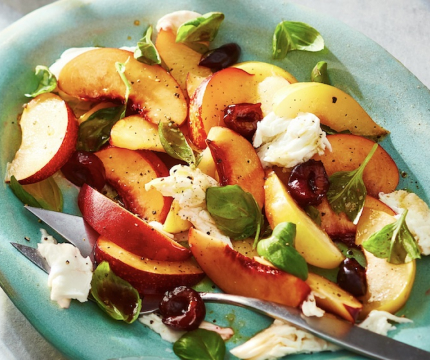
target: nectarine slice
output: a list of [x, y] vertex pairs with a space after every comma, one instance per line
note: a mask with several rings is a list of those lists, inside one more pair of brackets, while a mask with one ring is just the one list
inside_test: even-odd
[[116, 147], [108, 147], [95, 153], [103, 163], [105, 169], [107, 182], [114, 187], [122, 199], [126, 208], [133, 213], [148, 221], [153, 221], [164, 222], [169, 211], [172, 200], [172, 198], [163, 196], [160, 192], [155, 189], [145, 190], [145, 184], [158, 177], [165, 177], [169, 175], [169, 171], [161, 160], [152, 151], [142, 150], [135, 151]]
[[138, 115], [134, 115], [123, 118], [115, 123], [111, 130], [110, 139], [110, 144], [119, 147], [132, 150], [150, 150], [160, 152], [165, 152], [160, 140], [158, 132], [158, 126], [155, 124], [146, 120]]
[[184, 44], [176, 41], [176, 35], [173, 31], [169, 30], [168, 31], [161, 29], [157, 36], [155, 45], [161, 57], [169, 69], [170, 73], [176, 80], [182, 89], [184, 93], [187, 93], [187, 76], [198, 77], [206, 77], [212, 75], [212, 72], [209, 68], [198, 65], [202, 55]]
[[192, 253], [203, 270], [216, 285], [221, 288], [224, 292], [232, 294], [252, 297], [275, 302], [290, 306], [297, 307], [305, 300], [310, 291], [309, 286], [302, 280], [292, 275], [269, 266], [264, 265], [239, 253], [223, 242], [191, 227], [189, 234], [189, 242]]
[[78, 198], [78, 205], [84, 219], [95, 231], [104, 236], [125, 250], [137, 255], [143, 257], [155, 260], [168, 261], [180, 261], [188, 259], [191, 254], [189, 250], [182, 246], [166, 235], [158, 231], [147, 223], [116, 203], [84, 183], [81, 189]]
[[316, 274], [309, 273], [306, 282], [316, 294], [315, 299], [318, 306], [327, 311], [336, 314], [345, 319], [353, 323], [355, 322], [362, 308], [362, 304], [353, 296], [341, 288], [336, 284], [325, 278]]
[[199, 148], [203, 150], [206, 146], [205, 140], [210, 129], [215, 126], [225, 126], [223, 119], [225, 107], [232, 104], [247, 103], [253, 103], [257, 98], [256, 84], [252, 75], [240, 69], [234, 68], [227, 68], [217, 72], [203, 80], [203, 81], [197, 88], [190, 100], [189, 116], [190, 134], [191, 141]]
[[[362, 298], [363, 304], [362, 317], [366, 316], [371, 310], [382, 310], [394, 313], [400, 309], [406, 302], [411, 292], [415, 277], [416, 269], [416, 264], [415, 260], [404, 264], [397, 265], [389, 263], [384, 259], [378, 258], [369, 252], [363, 249], [367, 261], [366, 278], [368, 287], [367, 294]], [[384, 212], [366, 208], [364, 208], [357, 226], [357, 231], [356, 244], [359, 245], [370, 237], [374, 233], [382, 229], [384, 226], [394, 222], [395, 218]]]
[[131, 52], [113, 48], [101, 48], [88, 51], [78, 56], [67, 63], [61, 71], [58, 80], [58, 87], [68, 95], [90, 101], [104, 101], [109, 100], [124, 103], [126, 90], [125, 85], [115, 68], [116, 61], [126, 65], [125, 76], [131, 85], [131, 89], [129, 97], [129, 109], [139, 113], [149, 121], [157, 124], [161, 121], [172, 121], [179, 125], [183, 123], [187, 116], [187, 103], [180, 87], [173, 77], [159, 65], [147, 65], [136, 60]]
[[[332, 147], [332, 151], [326, 150], [323, 155], [315, 155], [313, 159], [322, 161], [328, 176], [340, 171], [352, 171], [359, 167], [371, 150], [375, 142], [361, 136], [346, 134], [327, 135], [327, 137]], [[389, 154], [379, 145], [376, 151], [365, 168], [363, 178], [368, 194], [374, 197], [378, 197], [379, 192], [389, 193], [395, 190], [399, 181], [399, 172], [396, 164]]]
[[78, 132], [78, 127], [76, 119], [73, 113], [65, 101], [55, 94], [49, 93], [44, 93], [32, 99], [25, 107], [20, 122], [20, 126], [22, 133], [22, 140], [19, 148], [13, 160], [7, 167], [6, 181], [9, 182], [12, 175], [22, 184], [29, 184], [44, 180], [52, 175], [60, 169], [68, 160], [75, 149]]
[[290, 73], [283, 69], [275, 65], [269, 63], [257, 61], [248, 61], [239, 63], [233, 65], [233, 67], [241, 69], [255, 76], [255, 81], [260, 82], [264, 80], [268, 77], [278, 76], [283, 78], [287, 80], [290, 84], [297, 83], [297, 79]]
[[273, 230], [280, 222], [291, 222], [296, 224], [296, 230], [295, 247], [308, 263], [321, 268], [331, 269], [337, 267], [344, 258], [336, 246], [325, 232], [313, 222], [309, 216], [297, 205], [283, 184], [275, 173], [271, 173], [268, 177], [265, 183], [265, 206], [266, 216]]
[[136, 255], [125, 250], [104, 236], [98, 238], [95, 249], [95, 258], [98, 263], [105, 261], [109, 262], [110, 267], [115, 274], [128, 282], [141, 294], [161, 294], [178, 286], [193, 286], [203, 279], [205, 275], [194, 259], [190, 259], [181, 261], [166, 261], [152, 260]]
[[379, 137], [389, 132], [374, 122], [371, 118], [355, 99], [341, 90], [333, 86], [321, 83], [311, 82], [300, 82], [283, 88], [275, 94], [273, 109], [276, 115], [292, 119], [296, 117], [300, 112], [307, 112], [315, 114], [320, 119], [322, 124], [326, 125], [339, 132], [347, 130], [354, 134], [361, 135]]
[[243, 137], [229, 128], [216, 126], [210, 129], [208, 134], [207, 143], [213, 157], [221, 185], [239, 185], [243, 190], [252, 194], [261, 209], [264, 203], [264, 184], [265, 174], [259, 158], [251, 143]]

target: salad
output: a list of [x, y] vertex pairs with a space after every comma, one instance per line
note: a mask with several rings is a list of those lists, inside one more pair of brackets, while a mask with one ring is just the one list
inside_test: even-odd
[[[151, 123], [160, 123], [157, 128], [146, 123], [143, 130], [139, 128], [143, 118], [135, 116], [127, 116], [126, 109], [120, 106], [114, 106], [110, 103], [98, 101], [92, 109], [80, 109], [81, 103], [73, 107], [73, 115], [63, 100], [51, 95], [50, 91], [55, 90], [55, 85], [47, 94], [38, 95], [26, 108], [21, 121], [21, 126], [28, 118], [34, 126], [34, 114], [41, 110], [40, 102], [49, 109], [55, 108], [55, 114], [62, 110], [61, 118], [68, 120], [57, 126], [63, 126], [52, 131], [64, 132], [68, 135], [79, 132], [78, 146], [95, 153], [105, 169], [110, 168], [105, 175], [114, 191], [112, 197], [119, 195], [125, 207], [138, 214], [154, 229], [161, 223], [162, 227], [159, 237], [170, 247], [172, 243], [163, 231], [170, 229], [170, 233], [181, 233], [192, 225], [198, 231], [190, 230], [191, 251], [206, 274], [212, 270], [204, 264], [217, 250], [229, 245], [232, 238], [241, 243], [244, 248], [243, 253], [253, 253], [257, 258], [255, 262], [262, 264], [261, 268], [276, 266], [293, 275], [297, 285], [293, 287], [298, 290], [293, 294], [290, 305], [300, 305], [309, 293], [309, 289], [314, 289], [326, 283], [321, 277], [308, 276], [306, 263], [323, 268], [337, 267], [343, 260], [341, 250], [352, 257], [355, 262], [359, 262], [361, 256], [352, 244], [342, 240], [340, 250], [331, 243], [332, 238], [351, 241], [351, 235], [356, 233], [354, 226], [358, 224], [357, 234], [364, 234], [368, 232], [366, 217], [376, 223], [389, 222], [389, 220], [379, 221], [380, 209], [391, 212], [378, 201], [363, 208], [364, 197], [362, 192], [354, 205], [346, 206], [344, 200], [336, 201], [336, 197], [341, 191], [327, 185], [335, 183], [336, 174], [338, 174], [338, 188], [348, 188], [348, 180], [357, 178], [356, 174], [368, 170], [372, 160], [379, 158], [373, 169], [379, 169], [383, 165], [386, 178], [371, 179], [368, 184], [364, 174], [363, 178], [368, 194], [377, 195], [380, 191], [391, 193], [397, 184], [398, 169], [390, 161], [390, 157], [379, 147], [375, 147], [370, 140], [350, 134], [341, 134], [325, 135], [331, 132], [339, 133], [348, 130], [352, 132], [354, 129], [336, 128], [336, 121], [327, 124], [323, 132], [319, 126], [319, 118], [311, 115], [290, 116], [289, 111], [293, 111], [285, 99], [297, 96], [299, 91], [325, 97], [324, 91], [331, 91], [329, 98], [332, 105], [346, 98], [348, 111], [360, 111], [360, 107], [345, 94], [320, 83], [289, 85], [283, 81], [294, 82], [290, 75], [271, 66], [271, 73], [278, 72], [285, 76], [266, 76], [262, 75], [269, 65], [257, 63], [248, 63], [220, 69], [203, 69], [204, 74], [198, 74], [188, 71], [187, 74], [192, 73], [182, 85], [182, 97], [179, 89], [181, 88], [180, 73], [175, 79], [177, 83], [171, 81], [170, 77], [165, 77], [162, 71], [148, 75], [155, 77], [157, 83], [162, 83], [166, 86], [161, 89], [153, 84], [150, 90], [151, 94], [157, 94], [157, 102], [146, 107], [139, 104], [147, 104], [147, 100], [138, 98], [144, 92], [133, 90], [132, 85], [140, 83], [142, 74], [133, 79], [133, 70], [142, 67], [125, 51], [113, 49], [101, 49], [85, 53], [69, 63], [69, 79], [60, 74], [58, 78], [58, 88], [69, 96], [73, 95], [88, 99], [94, 94], [94, 87], [84, 83], [94, 75], [94, 67], [84, 71], [80, 78], [75, 76], [83, 68], [81, 64], [94, 62], [99, 64], [111, 57], [118, 61], [113, 62], [106, 73], [98, 74], [95, 83], [99, 84], [100, 79], [104, 78], [112, 89], [100, 85], [101, 91], [108, 91], [102, 94], [95, 91], [97, 100], [119, 101], [126, 104], [130, 101], [129, 111], [144, 114], [145, 118], [156, 119]], [[43, 189], [55, 189], [55, 185], [45, 177], [47, 170], [56, 172], [55, 166], [48, 166], [28, 175], [29, 166], [22, 166], [19, 156], [26, 158], [35, 151], [30, 146], [14, 160], [9, 168], [9, 174], [14, 176], [24, 184], [36, 182]], [[214, 110], [218, 110], [218, 105], [204, 104], [207, 100], [224, 94], [205, 91], [211, 89], [220, 89], [213, 84], [222, 84], [226, 81], [232, 85], [234, 101], [229, 105], [236, 105], [237, 109], [230, 106], [223, 120], [228, 127], [219, 127], [212, 123]], [[389, 254], [391, 262], [406, 263], [405, 286], [401, 291], [407, 296], [413, 281], [414, 269], [412, 258], [420, 256], [416, 243], [408, 233], [408, 246], [398, 248]], [[354, 159], [357, 153], [353, 153], [352, 158], [358, 164], [347, 174], [339, 175], [337, 170], [328, 169], [332, 160], [324, 162], [327, 148], [333, 151], [327, 155], [337, 160], [347, 145], [349, 148], [355, 139], [359, 139], [355, 149], [368, 149], [365, 153]], [[150, 258], [159, 261], [185, 261], [189, 253], [183, 248], [175, 247], [167, 254], [151, 253]], [[80, 197], [81, 212], [88, 220], [96, 216], [92, 214], [84, 214], [89, 209], [97, 209], [97, 206], [106, 203], [100, 202], [91, 207], [88, 202], [95, 200], [94, 190], [89, 190], [88, 186], [83, 186], [84, 191]], [[279, 239], [286, 240], [282, 237], [286, 235], [290, 245], [295, 244], [296, 252], [286, 252], [285, 248], [278, 250], [288, 256], [291, 261], [275, 260], [273, 247]], [[234, 218], [234, 225], [224, 219], [231, 214], [222, 205], [244, 201], [246, 212], [240, 219]], [[169, 173], [165, 163], [151, 151], [164, 151], [170, 156], [174, 155], [187, 163], [173, 166]], [[361, 308], [360, 302], [356, 302], [347, 294], [345, 300], [357, 312], [337, 313], [353, 321]], [[142, 131], [147, 137], [139, 136], [145, 144], [138, 143], [137, 149], [145, 149], [147, 152], [139, 152], [129, 148], [135, 146], [132, 134], [126, 133], [123, 129], [133, 129], [132, 132]], [[75, 153], [76, 158], [68, 155], [68, 165], [91, 163], [87, 168], [92, 169], [98, 166], [92, 164], [98, 161], [89, 157], [83, 160]], [[191, 126], [188, 135], [190, 142], [184, 141], [187, 137], [186, 130], [178, 126], [187, 113], [187, 108], [184, 104], [190, 103], [189, 115]], [[200, 259], [195, 251], [205, 241], [210, 241], [216, 245]], [[303, 190], [303, 178], [308, 176], [316, 176], [316, 191]], [[57, 158], [64, 154], [63, 147], [68, 137], [66, 135], [61, 141], [56, 152], [49, 155], [57, 164], [63, 162]], [[126, 178], [132, 167], [128, 166], [129, 161], [134, 164], [139, 163], [142, 170], [138, 173], [139, 178]], [[369, 127], [376, 132], [360, 134], [371, 136], [383, 136], [385, 131], [379, 127], [370, 119]], [[243, 132], [243, 128], [248, 131], [250, 125], [257, 125], [256, 133], [253, 137], [253, 144], [258, 150], [253, 149], [249, 140], [243, 140], [250, 135]], [[144, 37], [143, 45], [138, 47], [139, 51], [152, 49], [149, 28]], [[402, 208], [402, 203], [407, 194], [401, 193], [391, 196], [395, 203], [395, 208]], [[300, 152], [304, 149], [308, 150], [298, 160], [289, 156], [286, 160], [280, 154]], [[46, 201], [51, 207], [59, 203], [55, 201], [57, 192], [53, 190], [51, 199], [42, 196], [42, 202]], [[79, 130], [69, 120], [81, 110]], [[48, 88], [52, 86], [50, 73], [42, 69], [45, 84]], [[172, 48], [163, 56], [162, 45], [157, 48], [162, 58], [168, 65], [168, 55], [173, 53]], [[406, 210], [396, 224], [404, 232]], [[96, 175], [90, 175], [86, 178], [96, 179], [92, 186], [101, 190], [104, 186], [100, 185]], [[94, 122], [111, 123], [107, 126], [89, 127], [84, 125]], [[330, 209], [324, 201], [331, 198], [330, 206], [335, 213], [346, 213], [344, 217], [330, 213]], [[333, 220], [327, 220], [326, 213], [333, 218], [339, 216], [340, 230], [337, 224], [333, 225]], [[343, 271], [347, 284], [352, 283], [346, 274], [350, 271], [346, 262]], [[284, 116], [289, 121], [288, 128], [282, 130], [280, 125]], [[299, 132], [303, 130], [297, 123], [307, 125], [308, 131], [304, 137]], [[132, 195], [144, 191], [148, 192], [148, 196], [142, 199]], [[261, 210], [264, 203], [265, 213], [270, 226], [265, 225]], [[107, 248], [111, 247], [112, 232], [102, 241], [109, 242]], [[403, 304], [397, 300], [390, 311], [395, 311]], [[49, 125], [42, 124], [41, 129], [54, 124], [47, 115], [45, 119]], [[296, 131], [296, 136], [276, 143], [283, 135], [292, 136]], [[322, 305], [326, 296], [316, 296], [318, 305]], [[315, 155], [324, 165], [321, 171], [321, 162], [308, 162]], [[140, 178], [143, 185], [133, 190], [133, 183], [138, 183]], [[315, 246], [320, 246], [323, 237], [323, 245], [315, 256]], [[331, 239], [320, 229], [319, 222], [330, 235]], [[327, 174], [324, 178], [324, 171], [332, 171], [329, 182]], [[286, 142], [291, 145], [289, 149], [279, 147]], [[226, 288], [221, 279], [215, 282], [221, 287]], [[336, 305], [331, 307], [326, 304], [327, 308], [336, 313]], [[30, 165], [38, 166], [35, 159], [30, 159]], [[244, 92], [235, 92], [235, 85], [239, 86]], [[303, 210], [307, 211], [310, 215], [303, 218]], [[76, 173], [77, 168], [72, 166], [71, 174]], [[283, 176], [288, 176], [289, 182], [282, 181]], [[97, 218], [91, 225], [97, 229]], [[216, 279], [217, 270], [209, 277]], [[294, 148], [294, 139], [301, 139]], [[104, 146], [107, 139], [113, 146]], [[387, 261], [374, 265], [380, 268]], [[236, 291], [238, 286], [236, 282], [231, 291]], [[167, 44], [173, 44], [165, 34]], [[42, 186], [40, 180], [51, 183]], [[317, 144], [314, 149], [306, 149], [311, 145]], [[239, 163], [237, 159], [246, 160], [245, 164]], [[316, 215], [315, 209], [320, 213], [320, 221]], [[283, 275], [289, 282], [293, 277]], [[128, 248], [131, 253], [135, 252], [135, 248]], [[252, 241], [242, 241], [252, 236]], [[148, 256], [146, 251], [138, 256]], [[283, 184], [289, 184], [288, 192]], [[275, 166], [275, 173], [270, 172], [273, 166]], [[365, 118], [364, 114], [360, 113], [360, 119]], [[262, 103], [259, 107], [253, 107], [257, 103]], [[63, 173], [67, 174], [67, 170], [63, 166]], [[102, 223], [101, 228], [110, 227]], [[305, 222], [305, 226], [300, 227], [301, 222]], [[303, 242], [298, 239], [311, 239]], [[204, 197], [198, 196], [200, 190]], [[414, 199], [410, 202], [415, 203], [419, 200]], [[184, 56], [188, 65], [189, 58]], [[26, 133], [23, 128], [23, 140]], [[284, 170], [294, 168], [292, 172]], [[285, 218], [285, 214], [294, 216]], [[120, 230], [119, 225], [113, 231]], [[223, 240], [223, 244], [218, 244], [219, 240]], [[39, 134], [39, 127], [34, 131]], [[327, 283], [330, 290], [332, 283]], [[11, 182], [14, 183], [14, 178], [10, 177]], [[293, 196], [295, 190], [299, 195]], [[369, 240], [360, 238], [361, 242]], [[127, 247], [131, 244], [120, 244]], [[197, 52], [199, 61], [201, 54]], [[265, 236], [259, 235], [267, 231]], [[302, 258], [306, 260], [304, 267]], [[349, 292], [357, 291], [349, 288]], [[175, 89], [173, 93], [167, 90]], [[87, 88], [89, 92], [82, 93]], [[65, 98], [68, 103], [71, 98]], [[335, 146], [339, 147], [337, 154]], [[359, 278], [363, 275], [353, 275]], [[375, 215], [379, 220], [374, 221]], [[273, 133], [274, 129], [280, 133]], [[58, 146], [50, 142], [53, 147]], [[367, 172], [372, 174], [376, 170]], [[97, 175], [101, 171], [94, 171]], [[219, 183], [225, 187], [218, 187]], [[308, 138], [307, 134], [314, 135]], [[163, 31], [168, 33], [171, 29]], [[175, 74], [173, 69], [170, 74]], [[280, 117], [279, 112], [284, 113]], [[203, 119], [209, 119], [208, 123]], [[102, 230], [98, 230], [103, 236]], [[305, 185], [310, 186], [308, 181]], [[160, 31], [159, 36], [164, 32]], [[362, 127], [357, 127], [361, 131]]]

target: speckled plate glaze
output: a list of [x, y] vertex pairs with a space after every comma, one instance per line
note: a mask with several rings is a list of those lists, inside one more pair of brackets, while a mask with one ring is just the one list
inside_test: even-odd
[[[310, 24], [320, 31], [326, 42], [326, 49], [320, 53], [291, 52], [285, 60], [273, 62], [292, 73], [300, 81], [309, 81], [310, 71], [317, 61], [324, 60], [328, 61], [332, 83], [356, 98], [375, 120], [392, 132], [383, 144], [396, 161], [400, 170], [406, 174], [399, 187], [415, 191], [428, 202], [430, 195], [430, 169], [428, 165], [430, 122], [430, 92], [410, 72], [378, 45], [339, 22], [302, 7], [280, 0], [265, 2], [255, 0], [239, 1], [165, 0], [159, 3], [147, 0], [64, 0], [38, 10], [15, 23], [0, 34], [0, 62], [3, 66], [0, 81], [0, 119], [1, 175], [5, 173], [6, 162], [11, 160], [21, 141], [17, 118], [26, 99], [23, 95], [35, 87], [33, 72], [36, 64], [50, 65], [66, 48], [78, 46], [98, 46], [115, 47], [135, 44], [148, 24], [155, 24], [158, 18], [171, 11], [186, 9], [200, 12], [221, 11], [227, 16], [215, 43], [238, 42], [243, 48], [242, 60], [257, 60], [271, 62], [271, 37], [276, 24], [282, 20], [302, 21]], [[26, 211], [3, 182], [0, 192], [1, 211], [0, 216], [0, 284], [15, 304], [42, 335], [70, 359], [106, 359], [137, 356], [151, 356], [174, 359], [170, 344], [161, 340], [159, 336], [138, 323], [129, 326], [109, 319], [93, 304], [73, 302], [69, 310], [61, 310], [49, 300], [46, 275], [20, 255], [9, 245], [10, 241], [25, 243], [24, 236], [31, 238], [30, 244], [35, 246], [40, 237], [40, 224]], [[418, 262], [417, 278], [409, 303], [399, 313], [413, 319], [415, 323], [399, 325], [389, 336], [430, 351], [430, 301], [426, 292], [429, 288], [430, 273], [429, 258]], [[233, 326], [237, 335], [226, 345], [231, 348], [271, 323], [269, 319], [245, 310], [223, 305], [208, 305], [208, 319], [224, 326]], [[346, 351], [341, 352], [294, 356], [290, 359], [359, 359]], [[76, 190], [62, 182], [66, 200], [65, 212], [77, 213], [75, 202]]]

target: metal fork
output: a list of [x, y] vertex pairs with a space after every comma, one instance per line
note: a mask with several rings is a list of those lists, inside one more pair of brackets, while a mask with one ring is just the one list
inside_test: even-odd
[[[378, 334], [369, 331], [333, 316], [313, 317], [305, 317], [299, 309], [267, 301], [240, 296], [220, 293], [199, 293], [205, 302], [215, 302], [229, 304], [244, 307], [276, 319], [286, 321], [323, 339], [351, 351], [374, 359], [411, 360], [430, 360], [430, 352], [426, 351]], [[93, 229], [89, 227], [81, 217], [30, 207], [25, 207], [79, 249], [83, 256], [92, 256], [94, 245], [98, 235]], [[25, 245], [11, 243], [21, 253], [46, 272], [49, 271], [46, 262], [36, 249]], [[142, 300], [143, 308], [143, 313], [149, 313], [157, 310], [162, 295], [146, 296]]]

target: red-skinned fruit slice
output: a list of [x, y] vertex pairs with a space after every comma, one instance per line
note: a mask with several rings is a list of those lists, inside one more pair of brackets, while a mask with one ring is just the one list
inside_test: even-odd
[[203, 270], [216, 285], [221, 288], [224, 292], [232, 294], [252, 297], [275, 302], [290, 306], [297, 307], [305, 300], [310, 291], [310, 287], [302, 280], [292, 275], [275, 268], [260, 263], [241, 254], [233, 249], [228, 245], [217, 239], [195, 229], [191, 228], [189, 234], [189, 242], [192, 253]]
[[122, 199], [126, 208], [143, 219], [149, 221], [153, 221], [164, 222], [170, 209], [172, 198], [163, 196], [159, 191], [153, 189], [146, 191], [145, 184], [158, 177], [165, 177], [169, 175], [168, 169], [156, 154], [150, 151], [141, 150], [135, 151], [111, 146], [94, 153], [102, 162], [106, 171], [106, 178], [109, 184], [114, 187]]
[[12, 175], [22, 184], [29, 184], [44, 180], [52, 175], [60, 169], [67, 161], [74, 151], [78, 133], [78, 127], [76, 119], [73, 113], [65, 101], [55, 94], [49, 93], [45, 93], [36, 97], [26, 105], [21, 118], [20, 123], [22, 134], [22, 139], [20, 147], [13, 160], [8, 167], [6, 177], [6, 182], [9, 182]]
[[177, 243], [169, 237], [155, 229], [146, 222], [136, 216], [102, 194], [85, 184], [81, 188], [78, 198], [78, 204], [84, 219], [93, 229], [127, 251], [139, 256], [155, 260], [166, 261], [180, 261], [188, 259], [191, 254], [189, 250]]
[[180, 261], [168, 261], [152, 260], [136, 255], [125, 250], [105, 237], [100, 236], [97, 241], [95, 249], [95, 258], [98, 263], [105, 261], [109, 262], [111, 270], [118, 276], [127, 281], [141, 294], [161, 294], [182, 285], [189, 286], [193, 286], [203, 279], [205, 275], [193, 258]]

